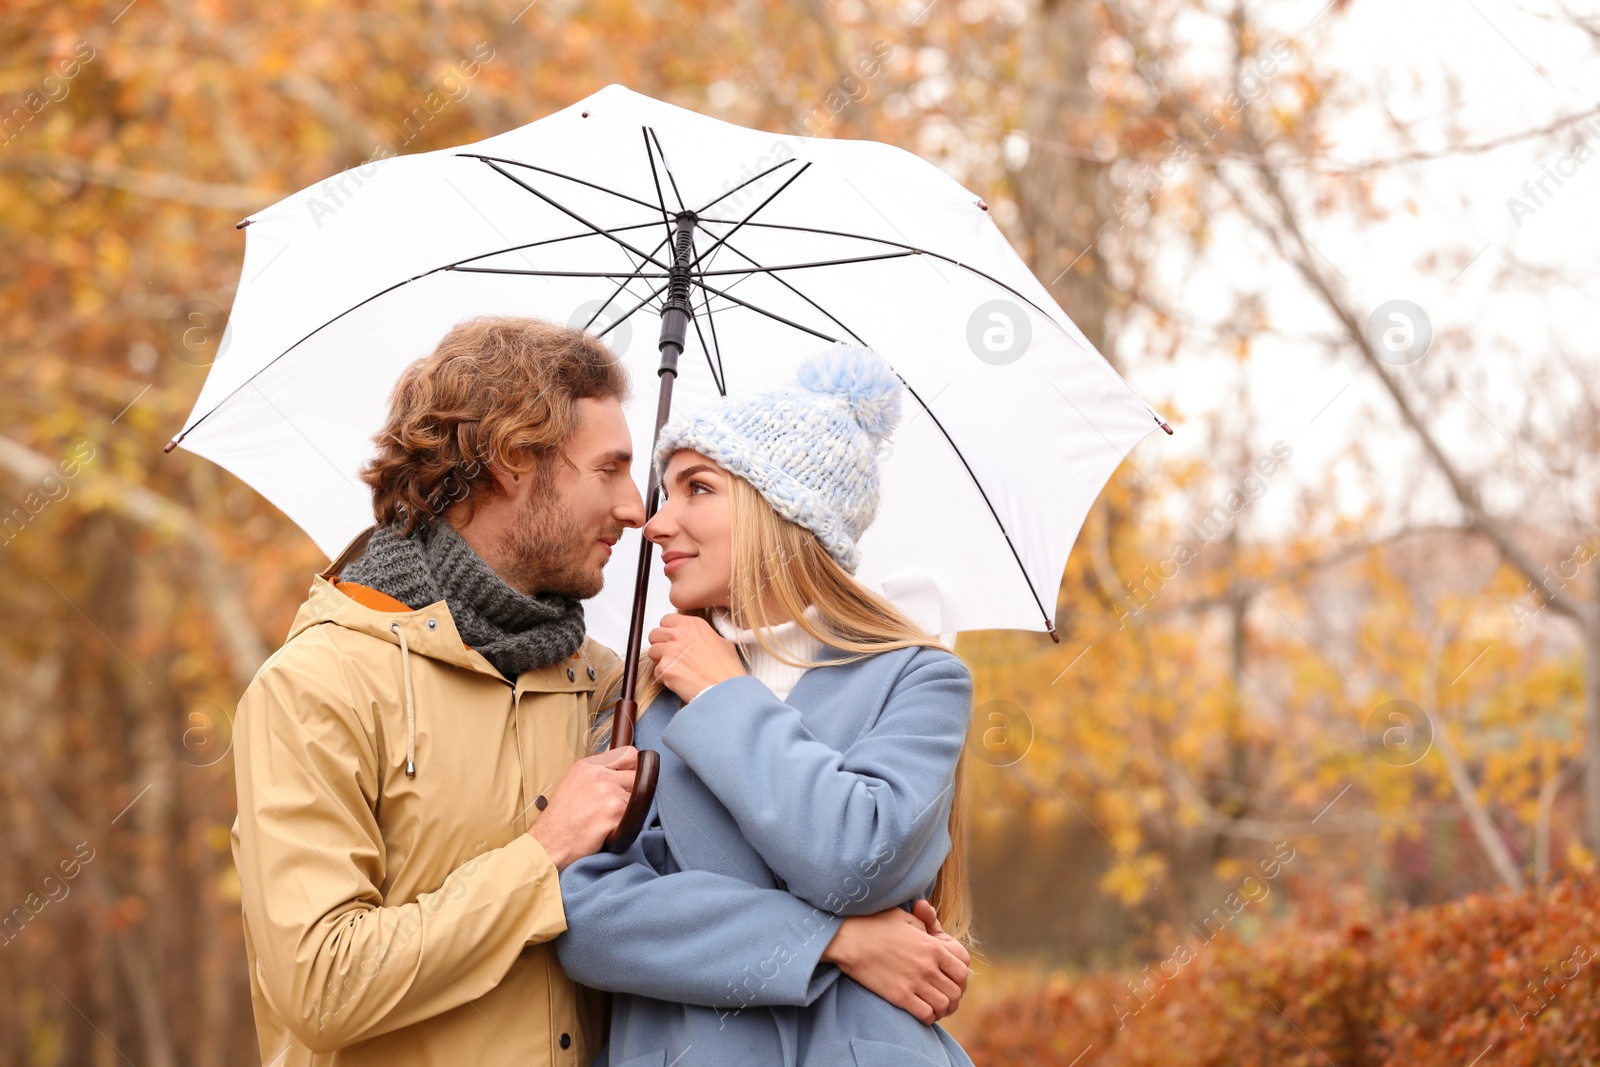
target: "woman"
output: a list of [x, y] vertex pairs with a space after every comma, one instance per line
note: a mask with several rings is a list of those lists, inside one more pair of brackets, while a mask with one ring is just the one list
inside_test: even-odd
[[961, 756], [971, 711], [972, 677], [961, 660], [855, 579], [859, 540], [878, 509], [878, 449], [899, 420], [901, 385], [884, 360], [869, 351], [842, 345], [800, 367], [800, 386], [723, 404], [692, 420], [665, 426], [655, 453], [666, 501], [643, 531], [660, 549], [675, 608], [650, 635], [649, 662], [642, 665], [636, 743], [660, 751], [662, 763], [656, 798], [639, 839], [622, 855], [599, 854], [571, 863], [561, 878], [568, 930], [556, 943], [562, 964], [576, 981], [615, 992], [609, 1047], [596, 1063], [617, 1067], [705, 1064], [886, 1067], [971, 1064], [956, 1042], [936, 1023], [964, 990], [970, 917], [962, 856]]

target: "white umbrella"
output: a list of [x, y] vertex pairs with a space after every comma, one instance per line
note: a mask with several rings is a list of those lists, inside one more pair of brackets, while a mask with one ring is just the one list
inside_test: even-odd
[[[372, 521], [369, 492], [356, 473], [373, 454], [392, 384], [462, 318], [509, 313], [589, 326], [626, 360], [636, 388], [629, 416], [643, 485], [656, 418], [657, 344], [673, 266], [688, 266], [686, 335], [672, 407], [689, 415], [718, 399], [787, 383], [801, 360], [838, 339], [869, 345], [887, 358], [908, 387], [907, 411], [884, 464], [880, 513], [862, 540], [859, 575], [935, 634], [990, 627], [1049, 630], [1068, 553], [1093, 500], [1128, 451], [1162, 421], [1110, 368], [1007, 243], [980, 199], [927, 161], [883, 143], [791, 137], [737, 127], [612, 85], [544, 119], [466, 147], [375, 161], [295, 194], [248, 218], [242, 274], [222, 347], [178, 443], [232, 471], [279, 507], [331, 555]], [[590, 633], [614, 649], [625, 645], [633, 590], [625, 567], [612, 567], [606, 589], [586, 607]], [[644, 614], [652, 621], [670, 610], [664, 581], [653, 581]], [[618, 561], [636, 558], [639, 533], [628, 530]], [[693, 246], [674, 249], [680, 230]]]

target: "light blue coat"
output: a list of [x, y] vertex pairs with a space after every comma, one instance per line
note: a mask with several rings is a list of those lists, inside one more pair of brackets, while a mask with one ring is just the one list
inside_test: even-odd
[[[564, 969], [577, 982], [615, 992], [609, 1043], [595, 1067], [970, 1067], [971, 1061], [947, 1033], [884, 1001], [818, 958], [846, 916], [867, 914], [927, 897], [947, 852], [953, 776], [971, 716], [972, 676], [959, 658], [941, 649], [911, 648], [807, 670], [784, 702], [753, 675], [724, 680], [685, 705], [667, 690], [640, 717], [634, 742], [661, 754], [660, 780], [644, 831], [625, 854], [599, 853], [571, 863], [560, 877], [568, 930], [554, 942]], [[825, 648], [820, 659], [848, 655]]]

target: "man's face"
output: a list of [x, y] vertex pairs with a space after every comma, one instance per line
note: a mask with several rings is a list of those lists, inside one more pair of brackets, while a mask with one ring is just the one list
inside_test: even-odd
[[603, 568], [624, 528], [643, 525], [644, 503], [630, 474], [632, 454], [630, 434], [618, 399], [578, 399], [578, 425], [561, 456], [531, 475], [529, 485], [496, 539], [497, 569], [509, 584], [530, 595], [553, 593], [584, 599], [597, 595], [603, 586]]

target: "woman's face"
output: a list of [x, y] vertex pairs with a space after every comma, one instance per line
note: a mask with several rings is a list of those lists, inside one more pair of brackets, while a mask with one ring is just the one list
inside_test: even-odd
[[729, 475], [713, 461], [694, 450], [682, 449], [674, 453], [665, 468], [662, 485], [664, 498], [657, 512], [643, 528], [643, 535], [660, 548], [665, 573], [671, 584], [670, 601], [678, 611], [728, 606], [730, 601], [731, 561], [731, 525], [728, 490]]

